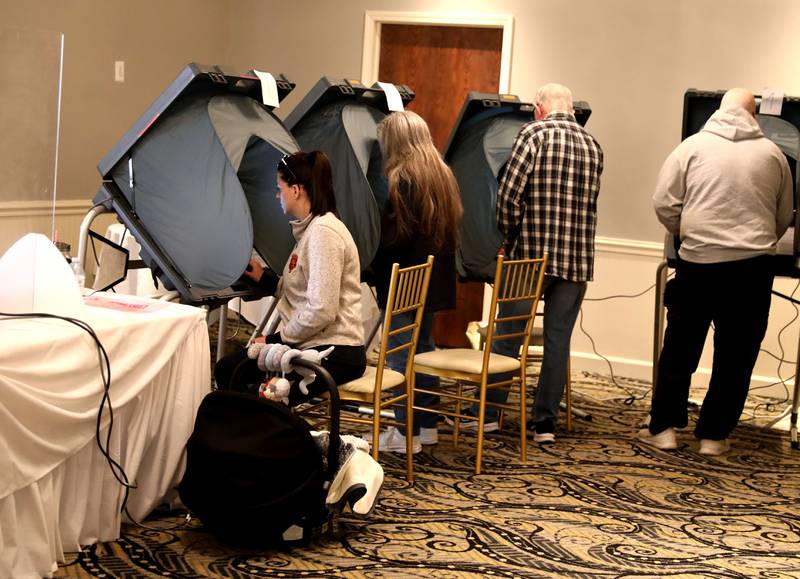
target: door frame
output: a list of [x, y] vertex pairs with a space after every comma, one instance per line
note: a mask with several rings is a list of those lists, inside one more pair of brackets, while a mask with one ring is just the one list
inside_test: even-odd
[[509, 14], [469, 13], [372, 11], [365, 12], [361, 79], [365, 85], [370, 86], [378, 80], [382, 24], [411, 24], [437, 26], [496, 28], [503, 30], [501, 53], [500, 72], [498, 92], [502, 94], [510, 93], [511, 54], [514, 18]]

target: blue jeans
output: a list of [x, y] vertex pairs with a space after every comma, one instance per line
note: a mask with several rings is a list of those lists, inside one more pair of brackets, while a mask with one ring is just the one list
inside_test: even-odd
[[[432, 328], [434, 316], [433, 312], [425, 312], [422, 317], [416, 353], [423, 353], [433, 351], [435, 347], [432, 335]], [[419, 435], [419, 428], [437, 428], [438, 414], [423, 412], [415, 412], [413, 419], [413, 436]], [[386, 363], [391, 369], [401, 373], [405, 373], [409, 350], [403, 350], [387, 356]], [[440, 388], [439, 377], [416, 373], [415, 382], [418, 387], [432, 390]], [[414, 322], [415, 315], [410, 312], [396, 315], [392, 318], [391, 329], [394, 330], [406, 326]], [[439, 396], [424, 394], [415, 394], [414, 405], [421, 407], [429, 407], [439, 403]], [[389, 337], [388, 350], [408, 341], [408, 332]], [[406, 407], [395, 407], [395, 419], [404, 424], [406, 417]], [[399, 427], [400, 431], [405, 435], [405, 428]], [[395, 392], [399, 394], [404, 390], [399, 389]]]
[[[570, 281], [562, 278], [546, 275], [543, 283], [542, 296], [544, 303], [544, 342], [543, 357], [533, 412], [534, 423], [556, 419], [564, 390], [567, 368], [570, 352], [571, 335], [586, 291], [587, 283]], [[492, 342], [492, 352], [517, 358], [522, 344], [522, 338]], [[500, 317], [528, 312], [531, 305], [529, 301], [501, 304]], [[496, 330], [496, 335], [525, 331], [525, 320], [516, 320], [499, 324]], [[487, 401], [505, 403], [508, 397], [508, 390], [490, 389], [487, 392]], [[499, 409], [487, 407], [485, 422], [498, 421]], [[489, 383], [510, 379], [515, 375], [512, 373], [489, 375]], [[472, 405], [470, 413], [477, 415], [478, 405]]]

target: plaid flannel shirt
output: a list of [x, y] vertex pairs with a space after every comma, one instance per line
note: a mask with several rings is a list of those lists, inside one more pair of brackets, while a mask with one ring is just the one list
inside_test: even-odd
[[554, 111], [544, 119], [526, 124], [518, 135], [499, 187], [497, 201], [497, 224], [505, 238], [510, 257], [517, 259], [537, 258], [548, 252], [547, 274], [578, 282], [591, 281], [593, 277], [594, 241], [596, 226], [596, 204], [603, 167], [603, 152], [596, 140], [577, 122], [572, 114]]

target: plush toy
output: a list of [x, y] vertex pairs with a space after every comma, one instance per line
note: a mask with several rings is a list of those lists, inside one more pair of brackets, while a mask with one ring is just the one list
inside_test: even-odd
[[270, 400], [282, 402], [288, 406], [289, 398], [289, 394], [291, 387], [291, 383], [286, 379], [282, 377], [275, 377], [264, 383], [259, 386], [259, 396]]
[[[289, 372], [297, 372], [302, 378], [297, 386], [304, 395], [308, 395], [308, 385], [316, 379], [316, 374], [311, 370], [304, 367], [295, 367], [291, 362], [296, 358], [301, 358], [318, 364], [334, 350], [333, 346], [323, 351], [293, 349], [283, 344], [275, 344], [253, 343], [248, 348], [248, 358], [257, 359], [258, 368], [266, 372], [280, 372], [284, 375]], [[270, 392], [265, 398], [285, 400], [288, 404], [289, 382], [285, 378], [281, 378], [277, 381], [270, 381], [266, 383], [259, 389], [259, 393]]]

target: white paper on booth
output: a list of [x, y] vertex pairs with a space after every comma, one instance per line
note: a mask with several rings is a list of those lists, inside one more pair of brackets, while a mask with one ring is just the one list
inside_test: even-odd
[[758, 111], [760, 114], [769, 115], [780, 116], [782, 110], [782, 106], [784, 95], [784, 91], [778, 88], [766, 88], [762, 93], [760, 106]]
[[254, 72], [259, 79], [261, 84], [262, 100], [263, 104], [275, 108], [279, 108], [279, 101], [276, 81], [271, 73], [254, 70]]
[[404, 109], [402, 99], [400, 94], [396, 87], [391, 83], [379, 82], [377, 83], [384, 92], [387, 101], [388, 109], [391, 111], [403, 111]]

